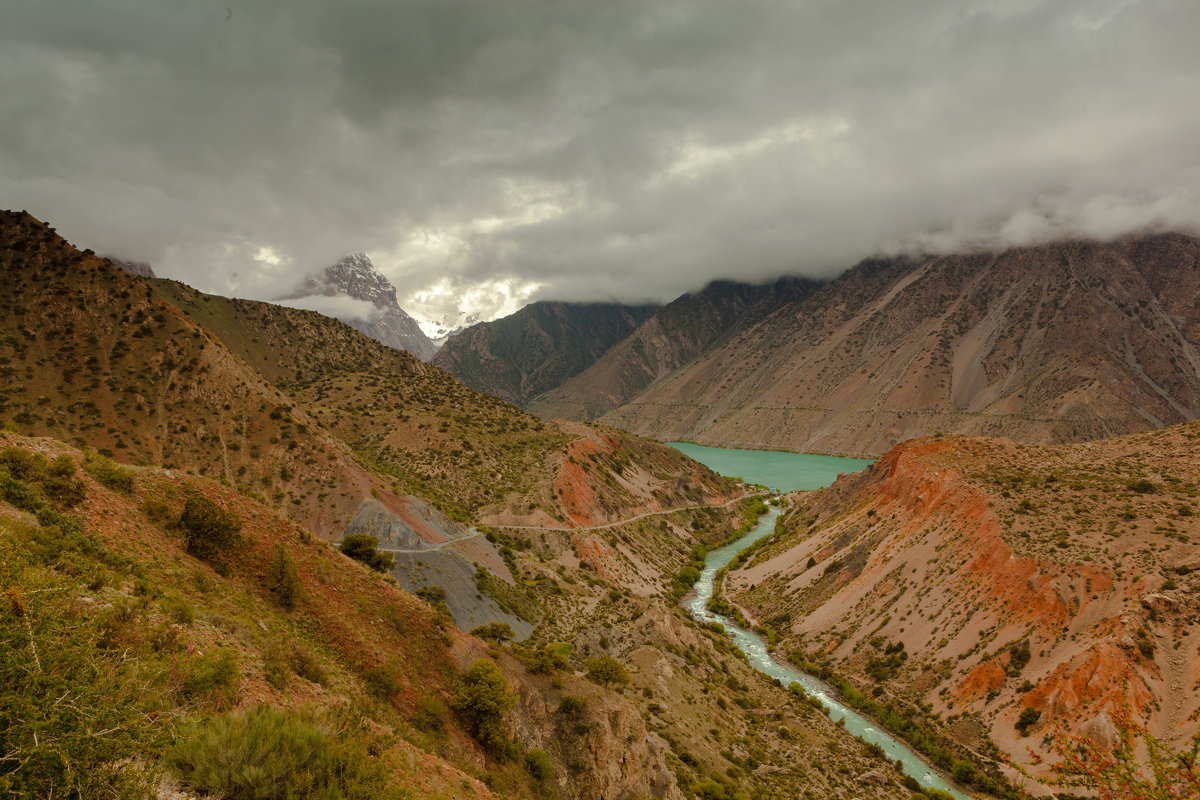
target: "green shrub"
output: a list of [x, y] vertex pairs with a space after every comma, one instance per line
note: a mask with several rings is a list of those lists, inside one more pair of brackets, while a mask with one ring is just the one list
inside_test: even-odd
[[197, 495], [188, 498], [180, 517], [179, 524], [185, 535], [185, 544], [188, 552], [197, 557], [215, 563], [223, 562], [223, 555], [236, 544], [242, 524], [237, 516], [223, 509], [207, 497]]
[[268, 585], [281, 607], [288, 611], [294, 610], [298, 604], [303, 585], [293, 559], [284, 546], [281, 544], [276, 546], [267, 573], [267, 581]]
[[327, 718], [314, 712], [290, 713], [264, 705], [252, 709], [228, 713], [200, 722], [185, 730], [181, 741], [168, 756], [168, 764], [191, 790], [232, 800], [259, 800], [312, 798], [316, 800], [398, 800], [408, 795], [391, 785], [387, 762], [376, 757], [382, 743], [360, 722], [346, 718]]
[[74, 462], [63, 454], [51, 461], [41, 454], [31, 453], [15, 446], [0, 451], [0, 496], [18, 508], [35, 514], [44, 513], [49, 505], [57, 509], [69, 509], [79, 504], [85, 497], [84, 484], [74, 478], [75, 470]]
[[620, 685], [627, 685], [630, 681], [629, 676], [623, 665], [611, 656], [604, 655], [597, 658], [588, 659], [586, 663], [587, 668], [586, 677], [596, 683], [607, 686]]
[[1151, 660], [1154, 658], [1155, 648], [1154, 643], [1147, 639], [1142, 639], [1137, 642], [1137, 646], [1140, 652], [1146, 659]]
[[505, 714], [514, 707], [516, 698], [509, 690], [508, 682], [499, 668], [492, 660], [478, 659], [472, 663], [466, 674], [458, 682], [451, 706], [467, 728], [481, 743], [495, 748], [505, 742], [502, 732], [502, 721]]
[[474, 636], [478, 638], [500, 644], [515, 638], [515, 632], [508, 623], [494, 622], [487, 624], [478, 626], [470, 631], [470, 635]]
[[1021, 712], [1015, 726], [1018, 731], [1023, 735], [1027, 734], [1029, 728], [1037, 722], [1040, 717], [1041, 712], [1031, 707], [1027, 706]]
[[439, 735], [444, 732], [449, 716], [449, 711], [441, 700], [432, 696], [422, 696], [418, 701], [412, 720], [413, 724], [417, 729], [433, 734]]
[[214, 653], [190, 659], [183, 663], [179, 692], [184, 698], [195, 701], [206, 702], [218, 707], [230, 705], [236, 698], [241, 675], [235, 656], [230, 650], [222, 649]]
[[155, 670], [144, 656], [148, 650], [111, 651], [100, 647], [102, 620], [79, 612], [77, 578], [47, 570], [25, 546], [34, 531], [13, 523], [0, 536], [0, 643], [0, 750], [0, 797], [44, 798], [139, 797], [150, 795], [147, 784], [152, 778], [146, 770], [130, 765], [130, 756], [137, 755], [143, 762], [155, 760], [167, 743], [168, 729], [150, 713], [162, 707], [161, 695], [153, 683]]
[[83, 462], [83, 469], [102, 485], [111, 490], [126, 494], [132, 494], [136, 487], [135, 475], [132, 470], [121, 467], [111, 460], [100, 455], [93, 455], [86, 458]]
[[378, 538], [366, 534], [350, 534], [345, 536], [339, 545], [339, 550], [345, 555], [368, 566], [374, 570], [382, 572], [390, 571], [394, 565], [394, 558], [391, 554], [377, 550]]
[[194, 619], [194, 611], [192, 605], [184, 598], [177, 596], [169, 596], [162, 601], [162, 611], [175, 622], [182, 625], [189, 625], [193, 623]]
[[285, 691], [290, 681], [291, 671], [289, 660], [289, 655], [285, 647], [277, 641], [273, 641], [265, 650], [263, 656], [263, 675], [267, 683], [279, 692]]
[[289, 658], [289, 665], [295, 674], [311, 682], [323, 685], [327, 682], [327, 676], [320, 662], [311, 652], [299, 645], [293, 645]]
[[567, 716], [578, 717], [585, 713], [588, 707], [588, 699], [585, 697], [566, 695], [561, 698], [558, 708], [558, 712]]
[[529, 663], [529, 670], [534, 673], [545, 674], [553, 674], [557, 672], [566, 670], [570, 667], [570, 663], [565, 656], [555, 650], [543, 645], [535, 651]]
[[398, 664], [394, 660], [384, 664], [380, 664], [370, 667], [363, 671], [362, 676], [369, 689], [381, 698], [388, 699], [393, 695], [401, 691], [404, 681], [404, 675]]
[[169, 506], [165, 502], [152, 500], [146, 500], [141, 504], [140, 509], [149, 520], [160, 525], [164, 525], [171, 521], [171, 514]]
[[542, 749], [536, 749], [526, 754], [526, 767], [531, 777], [540, 782], [544, 782], [550, 779], [553, 775], [553, 765], [548, 755]]

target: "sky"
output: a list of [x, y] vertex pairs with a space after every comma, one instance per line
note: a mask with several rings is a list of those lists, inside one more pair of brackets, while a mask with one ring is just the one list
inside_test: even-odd
[[829, 278], [869, 255], [1008, 247], [1074, 236], [1101, 238], [1164, 229], [1196, 232], [1200, 220], [1200, 3], [1195, 0], [602, 0], [427, 0], [243, 2], [239, 0], [0, 0], [0, 207], [30, 210], [80, 247], [152, 264], [157, 272], [214, 293], [262, 299], [277, 297], [347, 253], [364, 251], [396, 285], [402, 306], [425, 319], [506, 313], [533, 299], [663, 301], [722, 277], [758, 282], [791, 273]]

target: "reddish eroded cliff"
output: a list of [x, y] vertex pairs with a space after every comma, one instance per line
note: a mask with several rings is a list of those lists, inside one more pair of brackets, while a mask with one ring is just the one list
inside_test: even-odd
[[[954, 438], [917, 440], [896, 446], [866, 472], [844, 477], [824, 492], [800, 495], [785, 519], [787, 532], [727, 578], [726, 593], [785, 637], [783, 652], [798, 648], [886, 699], [925, 701], [940, 716], [966, 714], [1015, 760], [1028, 763], [1027, 747], [1043, 752], [1042, 737], [1058, 726], [1102, 735], [1115, 705], [1128, 700], [1138, 719], [1167, 740], [1178, 741], [1196, 731], [1200, 698], [1194, 664], [1200, 635], [1190, 623], [1200, 612], [1193, 590], [1200, 586], [1188, 566], [1200, 560], [1196, 449], [1200, 425], [1192, 423], [1152, 434], [1052, 448], [1016, 444], [1007, 440]], [[1040, 712], [1037, 721], [1018, 730], [1015, 723], [1026, 706]]]
[[665, 509], [723, 502], [733, 497], [733, 485], [669, 447], [618, 432], [597, 433], [592, 429], [578, 426], [578, 431], [569, 423], [559, 423], [572, 432], [578, 432], [580, 437], [568, 443], [563, 454], [557, 457], [557, 474], [552, 485], [553, 499], [563, 520], [571, 527], [591, 527]]

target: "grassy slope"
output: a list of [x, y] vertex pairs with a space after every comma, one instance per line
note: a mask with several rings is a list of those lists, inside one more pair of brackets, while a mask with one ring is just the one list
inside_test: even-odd
[[[577, 511], [557, 493], [563, 478], [563, 464], [579, 449], [591, 451], [593, 441], [611, 455], [608, 470], [592, 470], [590, 499], [601, 494], [603, 508], [590, 512], [613, 520], [657, 505], [687, 504], [705, 496], [731, 496], [729, 486], [711, 472], [677, 456], [672, 450], [625, 435], [582, 426], [541, 422], [508, 402], [469, 389], [441, 370], [365, 338], [340, 323], [315, 314], [261, 303], [208, 296], [173, 282], [155, 281], [154, 289], [214, 333], [234, 353], [270, 379], [329, 432], [347, 444], [361, 461], [403, 491], [429, 498], [453, 518], [463, 521], [508, 519], [517, 513], [536, 523], [571, 520]], [[611, 468], [618, 464], [641, 466], [646, 480], [620, 482]], [[272, 354], [290, 353], [286, 363]]]
[[[265, 703], [282, 708], [353, 709], [386, 728], [385, 745], [400, 784], [420, 790], [421, 796], [482, 797], [490, 792], [450, 763], [466, 769], [478, 758], [470, 741], [452, 728], [440, 746], [446, 760], [431, 774], [421, 749], [439, 746], [406, 721], [420, 696], [447, 698], [458, 666], [454, 649], [471, 648], [470, 641], [438, 622], [432, 609], [249, 498], [215, 482], [155, 468], [136, 468], [132, 494], [106, 489], [81, 470], [86, 499], [70, 512], [82, 519], [84, 534], [113, 556], [67, 549], [57, 554], [33, 543], [42, 538], [37, 520], [0, 501], [0, 569], [8, 597], [0, 616], [5, 632], [21, 632], [14, 597], [24, 598], [24, 618], [30, 620], [43, 674], [79, 699], [78, 714], [105, 713], [130, 734], [104, 762], [136, 753], [150, 771], [188, 720], [202, 719], [224, 709]], [[242, 519], [243, 544], [229, 553], [227, 577], [184, 552], [180, 533], [159, 520], [177, 518], [186, 496], [207, 496]], [[279, 545], [291, 555], [303, 587], [294, 611], [285, 611], [275, 600], [266, 580], [270, 559]], [[274, 650], [305, 652], [326, 676], [319, 683], [291, 674], [285, 687], [273, 686], [264, 675]], [[126, 692], [130, 709], [112, 709], [112, 698], [95, 696], [97, 676], [111, 675], [123, 665], [134, 665], [139, 689]], [[233, 654], [238, 674], [234, 680], [189, 688], [188, 680], [220, 653]], [[11, 446], [82, 462], [81, 453], [54, 441], [0, 435], [0, 449]], [[42, 731], [40, 744], [23, 743], [36, 760], [55, 750], [53, 731], [69, 729], [61, 719]], [[54, 650], [94, 638], [99, 646], [72, 653], [85, 664], [64, 664]], [[383, 668], [393, 683], [387, 692], [363, 679], [373, 669]], [[16, 721], [18, 736], [35, 719]]]

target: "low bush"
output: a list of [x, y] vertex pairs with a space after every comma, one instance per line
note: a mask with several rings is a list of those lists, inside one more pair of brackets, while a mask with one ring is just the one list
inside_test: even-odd
[[449, 718], [449, 711], [441, 700], [432, 696], [422, 696], [418, 701], [412, 720], [414, 726], [418, 729], [438, 736], [444, 732]]
[[90, 455], [83, 462], [83, 470], [102, 485], [111, 490], [126, 494], [132, 494], [136, 487], [135, 473], [130, 469], [119, 466], [110, 459], [97, 455]]
[[553, 775], [553, 765], [549, 757], [546, 752], [540, 749], [536, 749], [526, 754], [526, 767], [531, 777], [540, 782], [544, 782], [550, 779]]
[[478, 626], [470, 631], [470, 635], [474, 636], [481, 639], [499, 644], [509, 641], [515, 638], [515, 632], [509, 624], [493, 622], [488, 624]]
[[294, 610], [299, 602], [303, 585], [293, 559], [284, 546], [281, 544], [276, 546], [267, 573], [267, 584], [280, 606], [288, 611]]
[[241, 520], [234, 514], [223, 509], [212, 500], [204, 496], [196, 495], [187, 499], [178, 523], [185, 536], [185, 544], [188, 552], [197, 557], [216, 564], [224, 563], [224, 556], [238, 541], [238, 533], [241, 529]]
[[339, 545], [339, 550], [345, 555], [368, 566], [372, 569], [381, 572], [389, 572], [394, 565], [394, 558], [390, 553], [382, 552], [377, 549], [378, 539], [367, 534], [350, 534], [345, 536]]
[[1029, 728], [1033, 726], [1040, 718], [1041, 712], [1036, 709], [1027, 706], [1021, 712], [1018, 719], [1015, 724], [1016, 729], [1023, 735], [1027, 734]]
[[213, 653], [184, 660], [180, 665], [177, 685], [179, 693], [184, 699], [210, 704], [216, 707], [225, 707], [231, 705], [236, 699], [237, 691], [242, 677], [234, 654], [228, 650], [222, 649]]
[[220, 796], [230, 800], [265, 800], [269, 798], [319, 798], [323, 800], [398, 800], [410, 795], [391, 785], [388, 761], [376, 757], [386, 744], [355, 719], [325, 717], [314, 712], [291, 713], [263, 705], [252, 709], [232, 712], [196, 723], [184, 732], [182, 740], [169, 754], [167, 762], [188, 788], [201, 793]]
[[516, 697], [509, 691], [508, 682], [499, 668], [492, 660], [478, 659], [472, 663], [466, 674], [458, 682], [451, 706], [470, 732], [482, 743], [491, 747], [503, 746], [505, 739], [502, 732], [502, 721], [505, 714], [515, 706]]
[[323, 667], [320, 662], [310, 651], [299, 645], [294, 645], [290, 653], [289, 664], [295, 674], [311, 682], [323, 685], [327, 682], [327, 676]]
[[586, 663], [587, 668], [586, 677], [596, 683], [607, 686], [622, 685], [627, 685], [630, 681], [628, 673], [622, 664], [610, 656], [605, 655], [597, 658], [588, 659]]

